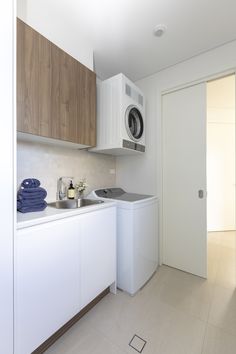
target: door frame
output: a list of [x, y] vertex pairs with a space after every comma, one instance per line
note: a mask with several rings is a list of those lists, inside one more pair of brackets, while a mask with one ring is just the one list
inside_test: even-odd
[[1, 163], [4, 167], [4, 174], [0, 176], [1, 185], [7, 182], [9, 188], [3, 188], [2, 197], [6, 202], [0, 206], [0, 212], [2, 217], [1, 222], [2, 233], [0, 239], [0, 255], [1, 259], [0, 276], [2, 280], [1, 300], [0, 307], [1, 314], [0, 323], [0, 339], [2, 352], [7, 353], [13, 353], [14, 349], [14, 277], [13, 269], [14, 267], [14, 237], [16, 226], [16, 69], [16, 28], [15, 24], [16, 14], [16, 0], [12, 0], [3, 2], [2, 9], [4, 16], [0, 25], [1, 30], [0, 39], [1, 44], [4, 49], [3, 53], [0, 59], [0, 70], [1, 74], [0, 91], [2, 102], [1, 108], [4, 116], [4, 134], [2, 135], [0, 157]]
[[[207, 82], [215, 80], [232, 75], [235, 75], [235, 86], [236, 84], [236, 68], [232, 68], [234, 69], [230, 69], [206, 76], [197, 80], [186, 82], [180, 85], [169, 88], [161, 91], [161, 155], [160, 166], [161, 174], [160, 185], [159, 208], [159, 265], [163, 265], [163, 237], [164, 239], [163, 230], [163, 159], [164, 161], [163, 154], [163, 136], [164, 132], [163, 117], [163, 96], [168, 93], [173, 93], [173, 92], [203, 83], [207, 84]], [[235, 146], [235, 159], [236, 157], [236, 144]], [[236, 108], [235, 110], [235, 122], [236, 120]], [[236, 123], [235, 125], [235, 137], [236, 135]], [[235, 202], [236, 200], [236, 188], [235, 190]]]

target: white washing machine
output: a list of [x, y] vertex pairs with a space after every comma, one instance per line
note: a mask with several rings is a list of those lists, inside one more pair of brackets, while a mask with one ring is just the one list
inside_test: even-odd
[[153, 196], [130, 193], [126, 193], [123, 189], [119, 188], [98, 189], [90, 193], [89, 198], [94, 198], [98, 199], [115, 201], [117, 205], [117, 287], [133, 295], [149, 280], [158, 267], [158, 208], [157, 197]]
[[118, 74], [118, 75], [98, 83], [97, 86], [97, 145], [89, 151], [115, 155], [136, 154], [145, 152], [145, 101], [143, 93], [141, 91], [135, 84], [122, 74]]

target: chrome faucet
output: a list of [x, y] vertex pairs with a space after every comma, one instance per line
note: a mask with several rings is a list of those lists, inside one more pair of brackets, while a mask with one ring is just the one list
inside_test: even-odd
[[67, 195], [67, 186], [63, 180], [66, 179], [68, 179], [72, 180], [73, 178], [74, 177], [61, 176], [63, 177], [59, 177], [57, 181], [57, 193], [56, 198], [57, 200], [61, 200], [66, 199]]

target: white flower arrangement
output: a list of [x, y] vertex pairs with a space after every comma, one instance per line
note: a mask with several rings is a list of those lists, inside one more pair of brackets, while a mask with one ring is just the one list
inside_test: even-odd
[[78, 182], [75, 186], [76, 190], [80, 193], [83, 193], [87, 187], [88, 185], [85, 180], [82, 180]]

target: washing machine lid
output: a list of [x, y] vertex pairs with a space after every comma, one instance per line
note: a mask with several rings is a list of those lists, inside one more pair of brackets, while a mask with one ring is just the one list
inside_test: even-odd
[[124, 201], [129, 202], [134, 202], [149, 198], [150, 198], [154, 197], [150, 195], [137, 194], [133, 193], [129, 193], [125, 192], [122, 188], [107, 188], [109, 189], [104, 189], [96, 190], [95, 193], [98, 197]]

